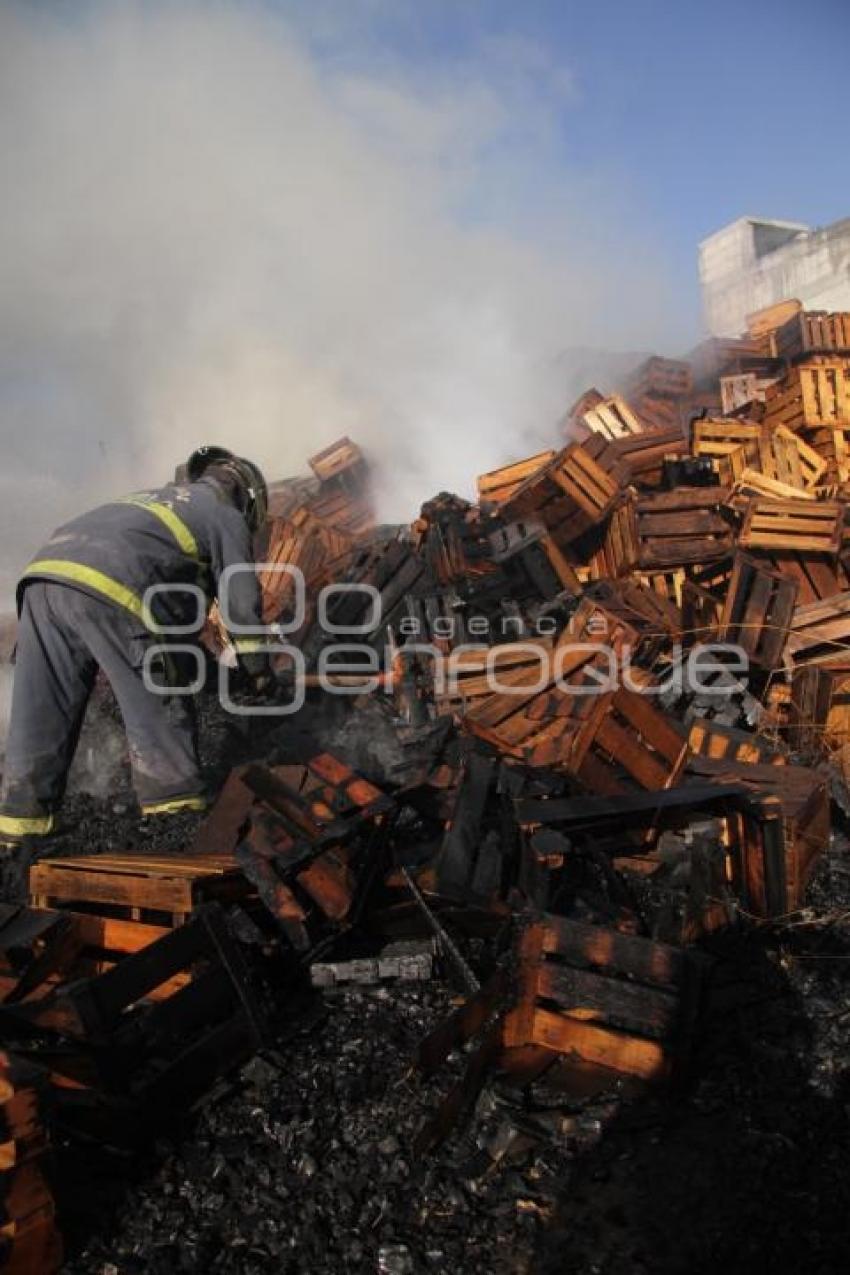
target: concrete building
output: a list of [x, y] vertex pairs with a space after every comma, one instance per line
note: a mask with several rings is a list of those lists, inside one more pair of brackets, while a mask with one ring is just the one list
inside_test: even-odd
[[850, 217], [816, 230], [801, 223], [743, 217], [711, 235], [699, 245], [699, 267], [706, 324], [711, 336], [737, 336], [745, 329], [747, 314], [785, 299], [798, 298], [807, 309], [850, 310]]

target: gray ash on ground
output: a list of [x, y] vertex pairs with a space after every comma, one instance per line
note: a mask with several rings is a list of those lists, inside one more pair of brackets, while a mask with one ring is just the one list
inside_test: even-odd
[[518, 1272], [639, 1275], [643, 1272], [845, 1271], [850, 1206], [850, 1085], [850, 992], [846, 972], [850, 951], [850, 881], [842, 855], [827, 856], [810, 888], [811, 920], [797, 927], [732, 932], [710, 943], [718, 966], [686, 1089], [676, 1093], [581, 1108], [555, 1122], [568, 1136], [534, 1136], [546, 1123], [529, 1097], [486, 1091], [471, 1123], [433, 1156], [417, 1162], [411, 1147], [417, 1131], [461, 1066], [458, 1058], [440, 1088], [419, 1083], [409, 1069], [418, 1042], [448, 1009], [450, 994], [442, 985], [348, 990], [325, 998], [322, 1013], [281, 1044], [273, 1061], [256, 1060], [244, 1070], [235, 1092], [208, 1107], [173, 1146], [159, 1146], [141, 1173], [117, 1186], [117, 1200], [80, 1239], [67, 1275], [100, 1275], [112, 1265], [120, 1274], [216, 1271], [258, 1275], [268, 1272]]
[[553, 1146], [537, 1145], [515, 1165], [480, 1176], [473, 1131], [457, 1136], [437, 1155], [417, 1161], [411, 1144], [438, 1095], [413, 1077], [409, 1063], [421, 1038], [449, 1009], [446, 989], [438, 986], [355, 990], [331, 997], [322, 1020], [284, 1044], [272, 1064], [259, 1058], [244, 1068], [238, 1093], [208, 1108], [189, 1137], [164, 1155], [147, 1180], [134, 1186], [66, 1268], [68, 1275], [101, 1275], [110, 1262], [124, 1275], [176, 1272], [316, 1272], [512, 1272], [529, 1270], [541, 1223], [530, 1202], [549, 1208], [564, 1173], [564, 1154]]

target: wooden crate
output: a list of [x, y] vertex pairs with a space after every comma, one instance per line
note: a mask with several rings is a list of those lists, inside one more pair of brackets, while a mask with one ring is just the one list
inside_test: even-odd
[[843, 507], [837, 504], [791, 500], [757, 500], [750, 502], [739, 537], [740, 546], [747, 549], [795, 551], [801, 553], [836, 555], [841, 547], [844, 515]]
[[794, 314], [771, 333], [772, 348], [777, 357], [788, 359], [797, 359], [820, 353], [850, 353], [850, 313], [842, 312], [831, 313], [824, 311], [801, 311]]
[[48, 1056], [53, 1075], [65, 1081], [56, 1092], [63, 1124], [115, 1145], [169, 1125], [175, 1110], [187, 1109], [208, 1089], [216, 1077], [241, 1064], [266, 1042], [265, 1019], [255, 997], [242, 951], [233, 939], [220, 903], [202, 903], [191, 919], [99, 975], [62, 983], [46, 996], [22, 1001], [5, 1011], [22, 1035], [26, 1027], [37, 1033], [47, 1031], [61, 1042]]
[[708, 338], [691, 352], [688, 359], [691, 366], [696, 389], [716, 392], [720, 377], [750, 371], [769, 376], [780, 366], [772, 352], [768, 336], [755, 338], [749, 336], [744, 338]]
[[172, 927], [182, 924], [199, 904], [213, 899], [228, 902], [246, 898], [251, 892], [231, 854], [197, 855], [106, 854], [72, 858], [50, 857], [33, 864], [29, 876], [29, 895], [32, 906], [96, 913], [100, 916], [137, 923]]
[[552, 461], [556, 453], [552, 448], [519, 461], [503, 466], [478, 477], [477, 482], [478, 497], [480, 502], [498, 506], [503, 505], [529, 477], [537, 473]]
[[723, 484], [730, 485], [753, 471], [787, 487], [804, 489], [816, 486], [826, 473], [826, 463], [814, 449], [784, 426], [771, 428], [751, 422], [740, 422], [725, 420], [704, 420], [693, 423], [693, 447], [695, 455], [711, 457]]
[[837, 675], [832, 668], [813, 664], [795, 667], [792, 677], [788, 710], [787, 737], [789, 746], [800, 759], [810, 763], [818, 761], [827, 753], [827, 727]]
[[603, 450], [596, 448], [596, 460], [590, 447], [575, 443], [567, 446], [545, 467], [528, 478], [503, 505], [504, 514], [510, 519], [531, 516], [540, 520], [558, 545], [568, 543], [604, 519], [612, 508], [620, 493], [620, 484], [598, 460], [604, 460]]
[[628, 481], [643, 489], [653, 489], [659, 487], [663, 478], [663, 462], [667, 459], [674, 459], [688, 454], [688, 443], [680, 426], [676, 424], [662, 429], [647, 431], [640, 435], [619, 438], [610, 444], [612, 453], [624, 464]]
[[675, 784], [688, 756], [687, 741], [678, 724], [663, 711], [654, 705], [650, 696], [622, 688], [597, 697], [592, 712], [575, 737], [568, 768], [588, 790], [601, 795], [616, 795], [635, 789], [662, 790]]
[[788, 652], [796, 665], [823, 663], [846, 657], [850, 644], [850, 592], [845, 592], [822, 600], [798, 606], [793, 614], [787, 646]]
[[692, 376], [690, 364], [686, 361], [652, 356], [640, 365], [630, 376], [627, 383], [627, 394], [634, 397], [680, 398], [688, 395], [692, 388]]
[[751, 554], [798, 585], [798, 607], [830, 598], [850, 588], [850, 581], [840, 559], [821, 554], [774, 552], [758, 552]]
[[845, 484], [850, 482], [850, 420], [845, 422], [812, 429], [806, 431], [808, 443], [821, 458], [825, 465], [824, 477], [820, 481], [826, 484]]
[[315, 476], [323, 483], [341, 480], [347, 483], [355, 482], [359, 484], [365, 476], [365, 460], [359, 447], [348, 438], [344, 436], [308, 459], [308, 463]]
[[3, 1129], [0, 1145], [0, 1197], [3, 1215], [0, 1219], [0, 1268], [8, 1275], [54, 1275], [62, 1266], [62, 1242], [56, 1223], [54, 1200], [44, 1165], [49, 1143], [47, 1124], [49, 1095], [48, 1072], [4, 1050], [0, 1055], [0, 1123]]
[[750, 794], [738, 811], [727, 816], [726, 842], [729, 856], [729, 877], [744, 909], [759, 917], [779, 917], [799, 909], [815, 863], [828, 846], [831, 828], [828, 782], [821, 774], [802, 766], [759, 764], [692, 756], [688, 769], [698, 775], [712, 777], [717, 783], [742, 785]]
[[753, 371], [720, 378], [720, 398], [723, 415], [727, 417], [734, 413], [744, 413], [745, 409], [764, 403], [767, 389], [774, 382], [774, 378], [760, 376]]
[[741, 647], [750, 660], [766, 669], [773, 669], [781, 664], [798, 593], [796, 584], [781, 574], [770, 570], [761, 562], [738, 552], [735, 557], [732, 573], [719, 623], [718, 639]]
[[615, 395], [595, 402], [582, 404], [582, 410], [571, 418], [579, 439], [583, 434], [594, 434], [610, 441], [625, 437], [639, 435], [644, 432], [644, 427], [625, 399]]
[[850, 363], [846, 360], [825, 360], [821, 362], [795, 366], [784, 377], [766, 390], [764, 420], [769, 426], [784, 425], [792, 429], [806, 429], [824, 426], [832, 427], [850, 421]]
[[748, 336], [757, 339], [770, 335], [797, 316], [802, 310], [802, 303], [796, 299], [787, 299], [762, 308], [748, 315], [746, 319]]
[[510, 1050], [535, 1045], [571, 1057], [586, 1074], [588, 1069], [654, 1082], [669, 1080], [676, 1067], [684, 1061], [700, 998], [702, 967], [686, 951], [637, 936], [591, 926], [550, 913], [528, 927], [520, 939], [518, 957], [519, 974], [516, 1004], [503, 1019], [502, 1046]]
[[696, 717], [691, 720], [688, 736], [689, 748], [693, 754], [720, 760], [738, 761], [743, 763], [785, 765], [787, 758], [772, 742], [757, 734], [727, 726], [707, 718]]
[[[621, 535], [624, 543], [633, 543], [636, 548], [636, 566], [643, 571], [664, 571], [694, 563], [702, 563], [729, 555], [733, 544], [733, 529], [719, 510], [729, 494], [727, 489], [718, 488], [682, 488], [669, 492], [658, 492], [639, 495], [625, 506], [621, 515]], [[628, 535], [623, 524], [628, 518], [631, 525]]]

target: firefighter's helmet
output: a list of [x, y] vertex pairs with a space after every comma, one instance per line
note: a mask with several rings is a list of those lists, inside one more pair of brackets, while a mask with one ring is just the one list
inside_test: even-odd
[[215, 445], [205, 445], [193, 452], [186, 465], [186, 472], [189, 482], [196, 482], [213, 466], [224, 471], [233, 479], [237, 490], [238, 504], [252, 531], [256, 532], [266, 519], [268, 506], [268, 494], [266, 482], [259, 468], [248, 459], [237, 456], [228, 449]]

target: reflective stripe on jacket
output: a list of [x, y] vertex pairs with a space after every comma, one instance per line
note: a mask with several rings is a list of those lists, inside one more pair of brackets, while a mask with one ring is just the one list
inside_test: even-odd
[[[227, 567], [248, 567], [230, 577], [228, 588], [228, 615], [235, 625], [255, 626], [261, 623], [260, 589], [253, 566], [252, 538], [245, 519], [211, 480], [190, 484], [171, 484], [157, 491], [136, 494], [95, 509], [60, 527], [27, 567], [17, 589], [19, 610], [22, 591], [30, 579], [49, 579], [68, 584], [117, 605], [134, 616], [143, 628], [156, 632], [162, 625], [185, 626], [196, 620], [198, 632], [211, 598], [218, 595], [219, 577]], [[170, 586], [147, 597], [150, 586]]]

